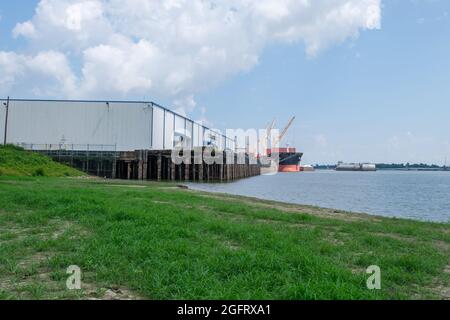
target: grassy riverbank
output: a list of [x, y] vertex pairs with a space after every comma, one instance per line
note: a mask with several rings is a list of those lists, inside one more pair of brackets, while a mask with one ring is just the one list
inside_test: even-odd
[[10, 145], [0, 145], [0, 176], [4, 175], [11, 176], [38, 176], [61, 177], [71, 177], [84, 175], [83, 173], [70, 167], [58, 163], [51, 160], [50, 158], [37, 153], [30, 152], [18, 147]]
[[[284, 204], [238, 197], [215, 195], [182, 189], [170, 184], [142, 184], [74, 178], [11, 178], [2, 176], [0, 180], [0, 299], [31, 298], [87, 298], [110, 299], [119, 298], [184, 299], [362, 299], [449, 298], [450, 225], [381, 218], [310, 207]], [[69, 265], [78, 265], [83, 271], [83, 291], [75, 292], [65, 290], [66, 270]], [[382, 291], [369, 291], [366, 287], [366, 267], [377, 264], [382, 269]]]

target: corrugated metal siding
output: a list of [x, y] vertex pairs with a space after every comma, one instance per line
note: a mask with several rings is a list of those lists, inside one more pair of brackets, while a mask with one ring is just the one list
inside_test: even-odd
[[[169, 150], [173, 148], [174, 132], [187, 135], [192, 138], [191, 145], [196, 147], [208, 145], [211, 141], [211, 136], [217, 136], [214, 144], [222, 148], [225, 147], [225, 139], [221, 135], [194, 122], [151, 102], [121, 102], [79, 101], [10, 100], [8, 132], [8, 142], [16, 144], [37, 145], [61, 144], [78, 146], [83, 149], [90, 145], [89, 150], [102, 150], [104, 146], [115, 146], [116, 151], [130, 151], [147, 149], [162, 150]], [[4, 100], [0, 100], [0, 137], [3, 142], [6, 109], [3, 105]]]
[[174, 143], [174, 124], [175, 118], [174, 114], [167, 112], [165, 112], [165, 135], [164, 150], [169, 150], [173, 149]]
[[152, 134], [152, 107], [146, 104], [128, 103], [65, 102], [24, 101], [10, 101], [8, 128], [8, 141], [13, 143], [44, 144], [91, 145], [94, 150], [96, 145], [116, 145], [116, 150], [125, 151], [151, 148]]
[[163, 150], [164, 146], [164, 115], [165, 113], [163, 109], [156, 107], [154, 107], [153, 112], [153, 117], [154, 121], [153, 126], [153, 149], [158, 150]]
[[186, 134], [190, 139], [190, 147], [192, 148], [194, 147], [193, 132], [193, 122], [188, 120], [186, 122]]
[[229, 145], [226, 147], [230, 150], [235, 151], [236, 145], [235, 140], [228, 140]]
[[185, 130], [186, 122], [185, 124], [185, 119], [179, 116], [175, 116], [175, 132], [177, 132], [183, 134]]
[[4, 139], [4, 133], [5, 127], [4, 129], [5, 124], [6, 110], [5, 106], [3, 105], [4, 101], [0, 101], [0, 143], [3, 143]]
[[194, 147], [198, 147], [202, 146], [201, 140], [200, 125], [194, 123], [193, 134], [193, 141]]

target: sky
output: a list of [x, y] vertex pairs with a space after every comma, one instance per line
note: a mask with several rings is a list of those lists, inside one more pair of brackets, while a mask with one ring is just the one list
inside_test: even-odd
[[446, 0], [214, 0], [128, 0], [126, 8], [120, 0], [24, 0], [0, 2], [0, 95], [18, 98], [123, 99], [152, 100], [218, 129], [263, 128], [275, 117], [281, 130], [293, 115], [297, 119], [283, 142], [305, 152], [303, 163], [370, 162], [421, 162], [441, 164], [450, 159], [450, 2]]

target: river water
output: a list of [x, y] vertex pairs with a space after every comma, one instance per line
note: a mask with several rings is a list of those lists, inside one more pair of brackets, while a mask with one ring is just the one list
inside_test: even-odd
[[309, 205], [384, 216], [441, 222], [450, 222], [450, 172], [385, 171], [371, 172], [340, 172], [323, 170], [310, 173], [282, 173], [272, 176], [260, 176], [231, 183], [189, 184], [190, 188], [205, 191], [247, 196], [270, 200]]

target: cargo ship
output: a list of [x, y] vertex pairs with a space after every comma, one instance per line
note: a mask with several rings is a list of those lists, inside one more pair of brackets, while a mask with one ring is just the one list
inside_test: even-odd
[[[266, 156], [267, 156], [273, 160], [268, 160], [270, 164], [262, 166], [262, 174], [274, 174], [278, 172], [298, 172], [303, 171], [300, 163], [304, 153], [297, 152], [296, 148], [285, 147], [287, 148], [271, 148], [266, 150]], [[296, 117], [292, 117], [287, 125], [275, 140], [270, 142], [273, 147], [274, 145], [278, 146], [292, 125]], [[267, 128], [267, 133], [265, 139], [267, 140], [270, 134], [273, 129], [275, 122], [275, 118]], [[277, 161], [272, 161], [275, 159]]]
[[304, 153], [297, 152], [296, 148], [277, 148], [275, 149], [271, 149], [267, 150], [267, 154], [272, 157], [276, 157], [278, 154], [279, 161], [278, 172], [300, 172], [301, 168], [300, 163]]

